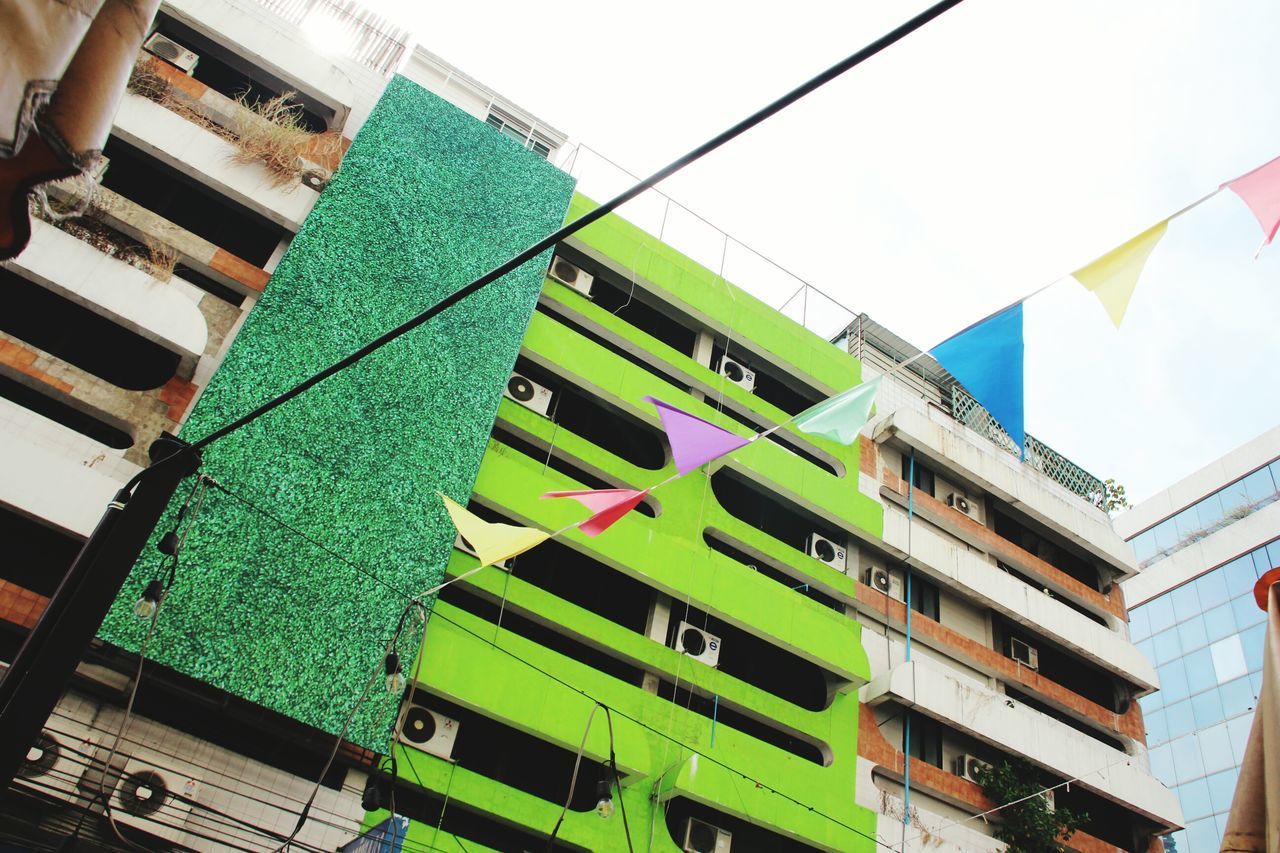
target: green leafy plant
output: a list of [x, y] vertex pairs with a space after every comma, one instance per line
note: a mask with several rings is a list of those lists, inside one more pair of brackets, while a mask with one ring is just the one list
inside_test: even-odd
[[1125, 487], [1113, 478], [1107, 478], [1103, 483], [1100, 491], [1093, 494], [1094, 503], [1109, 514], [1121, 509], [1126, 509], [1131, 506], [1126, 497]]
[[1062, 845], [1088, 818], [1088, 814], [1077, 814], [1067, 809], [1055, 809], [1043, 794], [1037, 772], [1027, 761], [1016, 760], [1001, 762], [998, 766], [980, 769], [975, 778], [986, 796], [998, 804], [1010, 803], [997, 812], [998, 822], [993, 822], [994, 834], [997, 839], [1006, 843], [1014, 853], [1063, 853], [1067, 848]]

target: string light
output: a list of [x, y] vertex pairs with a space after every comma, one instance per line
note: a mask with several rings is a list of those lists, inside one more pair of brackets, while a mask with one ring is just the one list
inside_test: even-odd
[[154, 578], [147, 586], [132, 608], [134, 615], [144, 621], [152, 619], [158, 609], [161, 600], [164, 594], [164, 587], [161, 581]]
[[610, 782], [603, 779], [597, 783], [597, 791], [598, 799], [594, 810], [599, 817], [607, 820], [614, 814], [614, 805], [612, 797], [612, 791]]
[[406, 688], [407, 682], [398, 652], [392, 651], [385, 657], [385, 669], [386, 677], [385, 681], [387, 692], [393, 694], [402, 694]]

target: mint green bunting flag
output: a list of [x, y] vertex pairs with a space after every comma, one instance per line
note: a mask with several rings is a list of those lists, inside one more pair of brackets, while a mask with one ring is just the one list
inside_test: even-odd
[[869, 418], [873, 402], [882, 378], [876, 378], [847, 390], [830, 398], [803, 412], [794, 419], [794, 424], [800, 431], [825, 437], [846, 445], [852, 445]]

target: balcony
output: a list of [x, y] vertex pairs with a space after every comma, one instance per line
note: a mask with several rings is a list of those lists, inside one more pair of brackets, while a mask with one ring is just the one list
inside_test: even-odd
[[1033, 763], [1084, 788], [1121, 805], [1166, 828], [1181, 827], [1183, 817], [1176, 795], [1149, 773], [1143, 759], [1108, 747], [1060, 722], [977, 683], [956, 676], [953, 671], [916, 661], [901, 664], [873, 680], [865, 689], [864, 699], [871, 706], [891, 701], [916, 710], [998, 750], [1024, 755]]

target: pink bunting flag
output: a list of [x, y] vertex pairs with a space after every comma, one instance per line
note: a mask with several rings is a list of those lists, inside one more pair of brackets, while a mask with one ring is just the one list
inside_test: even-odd
[[1272, 241], [1280, 228], [1280, 158], [1277, 158], [1250, 172], [1225, 184], [1243, 200], [1256, 217], [1264, 233], [1264, 239], [1259, 249]]
[[649, 493], [649, 488], [641, 491], [630, 489], [601, 489], [597, 490], [563, 491], [542, 494], [541, 498], [573, 498], [594, 512], [593, 515], [579, 525], [579, 529], [589, 537], [597, 536], [639, 504]]
[[710, 461], [740, 448], [751, 442], [752, 438], [744, 438], [648, 395], [645, 400], [655, 405], [670, 443], [677, 470], [683, 475]]

